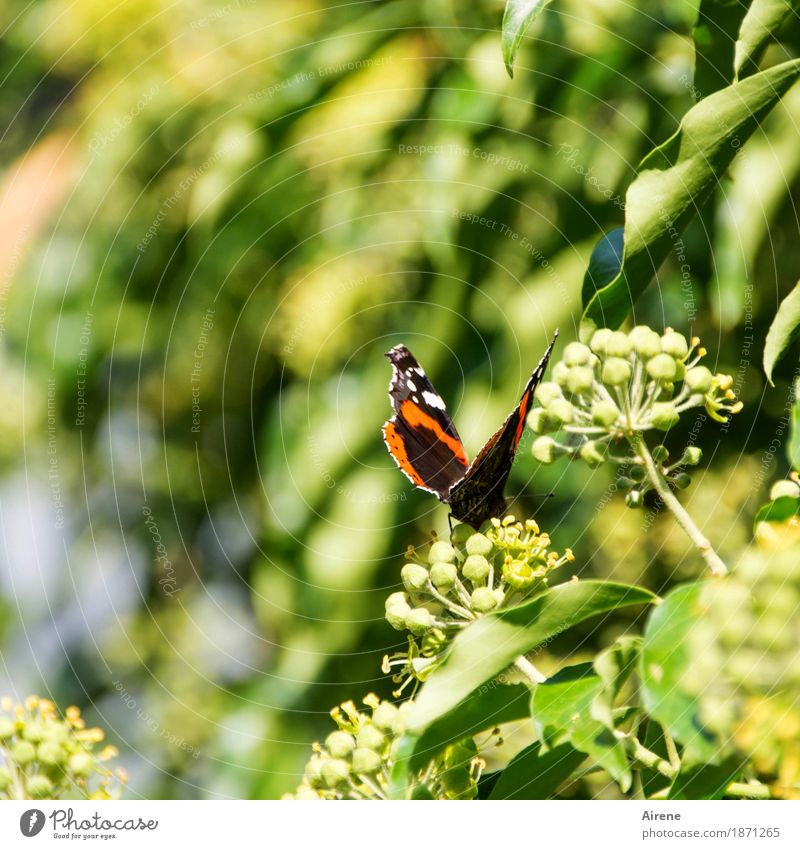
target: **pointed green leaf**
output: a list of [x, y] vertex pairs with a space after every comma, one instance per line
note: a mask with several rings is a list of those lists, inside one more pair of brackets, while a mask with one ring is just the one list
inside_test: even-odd
[[597, 292], [613, 280], [619, 273], [622, 263], [624, 244], [624, 228], [619, 227], [604, 235], [593, 249], [583, 281], [581, 297], [584, 305], [588, 304]]
[[789, 496], [781, 496], [776, 499], [767, 503], [760, 508], [757, 513], [754, 520], [754, 529], [760, 522], [772, 522], [781, 523], [800, 515], [800, 498]]
[[584, 309], [580, 336], [586, 341], [598, 326], [618, 328], [667, 255], [673, 252], [680, 263], [683, 252], [681, 232], [710, 194], [738, 151], [800, 75], [800, 60], [792, 60], [754, 75], [713, 94], [697, 103], [684, 117], [678, 130], [669, 140], [646, 156], [639, 166], [639, 174], [627, 191], [623, 262], [619, 274], [593, 296]]
[[630, 789], [632, 781], [632, 775], [623, 740], [619, 739], [606, 725], [596, 720], [589, 719], [578, 722], [571, 736], [571, 742], [576, 748], [590, 756], [592, 760], [608, 772], [614, 780], [618, 782], [622, 791], [626, 792]]
[[774, 386], [773, 377], [773, 371], [775, 366], [795, 340], [800, 332], [800, 281], [780, 304], [767, 334], [763, 356], [763, 367], [770, 384]]
[[675, 799], [699, 800], [704, 799], [721, 799], [727, 786], [736, 779], [742, 768], [741, 759], [732, 756], [719, 765], [710, 764], [682, 765], [669, 790], [668, 799]]
[[513, 66], [520, 43], [528, 27], [552, 0], [507, 0], [502, 25], [502, 50], [504, 62], [509, 75], [513, 78]]
[[493, 800], [528, 799], [526, 800], [552, 798], [558, 788], [580, 765], [587, 756], [566, 743], [543, 752], [541, 744], [536, 742], [515, 756], [500, 776], [493, 789], [489, 798]]
[[545, 682], [536, 687], [531, 702], [531, 711], [535, 729], [539, 738], [549, 745], [553, 745], [559, 737], [565, 733], [570, 734], [582, 716], [588, 717], [592, 702], [603, 689], [603, 683], [595, 672], [591, 661], [571, 666], [561, 670]]
[[800, 2], [796, 0], [753, 0], [742, 23], [735, 49], [734, 69], [737, 76], [743, 78], [756, 71], [758, 61], [771, 40], [775, 38], [777, 32], [790, 12], [800, 10]]
[[695, 67], [694, 82], [696, 99], [700, 99], [730, 84], [734, 78], [734, 56], [737, 36], [743, 19], [747, 10], [747, 5], [739, 0], [701, 0], [698, 15], [698, 19], [693, 32], [695, 47]]

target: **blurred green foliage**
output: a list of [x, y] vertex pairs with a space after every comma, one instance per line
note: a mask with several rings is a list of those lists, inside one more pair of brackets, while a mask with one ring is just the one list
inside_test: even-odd
[[[334, 6], [312, 0], [102, 4], [93, 0], [9, 0], [0, 11], [3, 133], [0, 142], [0, 319], [2, 330], [0, 625], [0, 691], [21, 697], [35, 691], [81, 710], [108, 730], [137, 794], [147, 797], [276, 797], [298, 785], [311, 740], [327, 734], [329, 708], [361, 691], [390, 695], [379, 659], [400, 644], [382, 617], [384, 597], [398, 587], [402, 551], [445, 523], [445, 509], [406, 483], [382, 445], [379, 428], [388, 413], [385, 350], [401, 341], [414, 349], [446, 400], [472, 455], [503, 418], [556, 326], [566, 343], [576, 335], [582, 275], [599, 234], [623, 223], [623, 196], [642, 155], [671, 134], [692, 102], [692, 3], [672, 0], [647, 5], [561, 0], [546, 9], [522, 43], [510, 80], [499, 50], [502, 5], [394, 0]], [[721, 554], [736, 560], [769, 481], [784, 474], [782, 422], [797, 352], [779, 365], [769, 391], [759, 369], [761, 346], [778, 302], [797, 282], [800, 89], [791, 91], [740, 155], [712, 199], [684, 235], [685, 263], [671, 257], [635, 308], [635, 321], [698, 335], [717, 358], [710, 368], [730, 373], [746, 409], [723, 430], [689, 418], [676, 442], [701, 445], [711, 468], [684, 497], [691, 512], [712, 526]], [[523, 450], [507, 487], [561, 548], [572, 546], [580, 575], [638, 582], [660, 592], [701, 568], [668, 516], [625, 512], [607, 469], [573, 464], [542, 468]], [[619, 618], [553, 640], [548, 653], [573, 659], [609, 643], [625, 625]], [[766, 56], [776, 61], [799, 54], [800, 25], [790, 21]]]

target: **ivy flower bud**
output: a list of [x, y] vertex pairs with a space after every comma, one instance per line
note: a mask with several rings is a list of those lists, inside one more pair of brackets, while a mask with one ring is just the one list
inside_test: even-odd
[[641, 482], [645, 479], [646, 475], [645, 470], [642, 465], [638, 464], [632, 464], [629, 470], [629, 475], [633, 480], [637, 482]]
[[360, 774], [371, 774], [379, 771], [383, 764], [383, 760], [378, 752], [370, 748], [357, 748], [354, 752], [352, 758], [352, 766], [353, 772]]
[[488, 576], [490, 568], [488, 560], [483, 555], [470, 555], [465, 561], [462, 567], [462, 574], [466, 578], [474, 583], [480, 583], [486, 580]]
[[394, 630], [406, 630], [406, 617], [411, 609], [406, 594], [402, 592], [396, 592], [389, 595], [385, 602], [385, 618]]
[[562, 361], [558, 361], [552, 369], [551, 375], [556, 384], [563, 388], [567, 386], [567, 379], [571, 369], [567, 364]]
[[50, 796], [53, 791], [53, 783], [46, 775], [36, 774], [28, 777], [26, 781], [26, 788], [29, 796], [33, 798], [44, 798]]
[[670, 402], [659, 402], [654, 404], [653, 403], [651, 421], [654, 427], [660, 430], [667, 431], [671, 429], [679, 420], [679, 414], [674, 404]]
[[640, 490], [633, 490], [628, 492], [625, 498], [625, 504], [630, 508], [635, 509], [641, 507], [643, 503], [643, 496]]
[[57, 743], [47, 740], [38, 745], [37, 751], [37, 757], [39, 761], [49, 766], [54, 766], [62, 762], [65, 756], [65, 751], [63, 747]]
[[655, 446], [652, 450], [652, 455], [655, 461], [661, 463], [665, 462], [669, 457], [669, 453], [667, 449], [663, 444], [660, 444]]
[[405, 588], [409, 592], [415, 592], [424, 589], [427, 585], [429, 576], [428, 571], [422, 566], [415, 563], [406, 563], [401, 570], [401, 579]]
[[14, 722], [5, 718], [0, 718], [0, 740], [4, 740], [12, 737], [16, 730]]
[[556, 399], [562, 397], [562, 389], [557, 383], [550, 381], [544, 381], [534, 390], [534, 396], [539, 403], [546, 406]]
[[475, 612], [482, 613], [487, 613], [494, 609], [497, 605], [498, 601], [493, 591], [486, 587], [478, 587], [473, 592], [470, 599], [470, 606]]
[[597, 467], [605, 460], [602, 454], [598, 449], [595, 442], [590, 440], [582, 444], [579, 451], [579, 456], [591, 467]]
[[619, 331], [615, 331], [609, 337], [606, 344], [606, 353], [608, 357], [615, 357], [624, 358], [628, 357], [632, 350], [633, 345], [628, 335]]
[[492, 553], [493, 547], [492, 541], [482, 534], [478, 533], [473, 535], [467, 540], [466, 547], [467, 555], [481, 555], [485, 557]]
[[12, 783], [12, 778], [9, 770], [5, 767], [0, 767], [0, 792], [4, 792]]
[[618, 419], [620, 411], [613, 402], [604, 400], [594, 402], [592, 406], [591, 411], [592, 423], [598, 426], [607, 428], [612, 426]]
[[612, 386], [620, 386], [628, 383], [630, 379], [632, 371], [631, 365], [627, 360], [620, 358], [613, 357], [606, 360], [603, 366], [602, 375], [602, 379], [605, 384]]
[[409, 611], [405, 617], [405, 626], [414, 636], [422, 636], [435, 625], [435, 620], [433, 614], [425, 608], [416, 608]]
[[554, 422], [548, 413], [547, 409], [539, 407], [531, 411], [528, 420], [528, 426], [532, 429], [534, 433], [541, 434], [557, 429], [558, 423]]
[[586, 366], [577, 366], [569, 369], [566, 379], [566, 385], [568, 390], [573, 394], [582, 394], [590, 391], [594, 383], [594, 373], [593, 369]]
[[35, 721], [28, 721], [22, 731], [22, 737], [30, 742], [37, 743], [42, 741], [46, 735], [46, 729], [42, 723]]
[[23, 766], [26, 765], [35, 759], [36, 753], [35, 747], [29, 741], [18, 741], [11, 749], [11, 755], [14, 761]]
[[661, 345], [662, 351], [678, 360], [683, 360], [687, 355], [689, 350], [688, 343], [685, 337], [680, 333], [675, 332], [672, 328], [667, 328], [664, 335], [661, 338]]
[[429, 552], [428, 561], [431, 564], [438, 562], [448, 562], [452, 563], [456, 561], [457, 557], [455, 549], [450, 544], [443, 540], [439, 540], [432, 544]]
[[590, 347], [595, 353], [602, 356], [606, 354], [608, 340], [611, 336], [613, 331], [607, 328], [601, 328], [595, 332], [590, 341]]
[[548, 436], [541, 436], [535, 440], [532, 446], [532, 453], [535, 459], [544, 464], [550, 464], [554, 462], [556, 455], [556, 451], [558, 444], [555, 440]]
[[357, 749], [371, 749], [375, 751], [379, 751], [383, 748], [385, 741], [385, 735], [373, 724], [367, 724], [360, 729], [357, 735]]
[[454, 545], [462, 547], [468, 538], [474, 533], [474, 529], [468, 524], [462, 522], [454, 525], [451, 535], [451, 540]]
[[773, 501], [781, 497], [787, 496], [796, 498], [800, 496], [800, 488], [794, 481], [787, 480], [775, 482], [771, 488], [769, 498]]
[[691, 483], [691, 477], [685, 472], [675, 474], [672, 478], [672, 480], [675, 486], [680, 489], [685, 489], [689, 487]]
[[68, 765], [71, 772], [80, 777], [88, 777], [92, 772], [94, 765], [94, 760], [88, 752], [79, 752], [74, 754], [69, 758]]
[[633, 328], [630, 333], [629, 337], [637, 354], [644, 359], [648, 359], [662, 352], [661, 341], [661, 337], [649, 327], [640, 325]]
[[689, 446], [684, 450], [681, 462], [685, 464], [694, 466], [700, 463], [703, 454], [702, 449], [696, 446]]
[[575, 341], [568, 344], [564, 349], [562, 359], [569, 366], [579, 366], [589, 364], [592, 353], [589, 347], [580, 342]]
[[431, 567], [430, 574], [430, 579], [434, 587], [441, 592], [446, 592], [453, 588], [456, 582], [458, 574], [457, 568], [454, 564], [446, 563], [436, 563]]
[[387, 733], [394, 733], [401, 718], [398, 708], [389, 702], [382, 702], [373, 710], [372, 724], [380, 730]]
[[321, 776], [325, 786], [329, 789], [334, 790], [347, 782], [350, 775], [351, 769], [350, 765], [347, 761], [339, 759], [327, 759], [322, 762], [321, 771]]
[[675, 359], [670, 355], [663, 353], [658, 353], [647, 361], [646, 369], [649, 375], [654, 379], [660, 381], [672, 381], [676, 378], [677, 369]]
[[333, 758], [347, 758], [356, 747], [356, 743], [352, 735], [344, 731], [339, 730], [329, 734], [325, 741], [325, 745], [328, 751]]
[[713, 376], [709, 369], [704, 366], [695, 366], [687, 371], [685, 376], [684, 381], [691, 391], [695, 393], [706, 394], [711, 390], [712, 386]]
[[575, 412], [572, 403], [565, 398], [554, 399], [547, 407], [547, 413], [552, 419], [561, 424], [570, 424], [574, 419]]

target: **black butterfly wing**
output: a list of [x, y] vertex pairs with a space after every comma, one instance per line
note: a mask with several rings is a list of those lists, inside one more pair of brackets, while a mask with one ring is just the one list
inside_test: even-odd
[[417, 361], [405, 346], [397, 346], [386, 354], [392, 365], [393, 373], [388, 392], [396, 414], [383, 427], [384, 440], [390, 453], [401, 470], [414, 485], [436, 495], [440, 500], [447, 501], [450, 490], [464, 476], [469, 464], [463, 444], [441, 398]]
[[460, 481], [454, 485], [449, 495], [452, 512], [457, 519], [477, 527], [489, 518], [502, 515], [505, 511], [504, 489], [532, 402], [535, 389], [542, 380], [558, 335], [557, 330], [553, 339], [532, 374], [517, 406], [483, 447]]

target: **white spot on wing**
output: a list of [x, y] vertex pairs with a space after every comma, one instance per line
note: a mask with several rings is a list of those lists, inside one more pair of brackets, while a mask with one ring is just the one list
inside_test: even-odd
[[444, 411], [446, 408], [444, 403], [440, 396], [433, 392], [427, 391], [423, 391], [423, 397], [428, 404], [433, 407]]
[[411, 380], [409, 379], [407, 382], [408, 387], [412, 392], [416, 392], [417, 388], [416, 384]]

